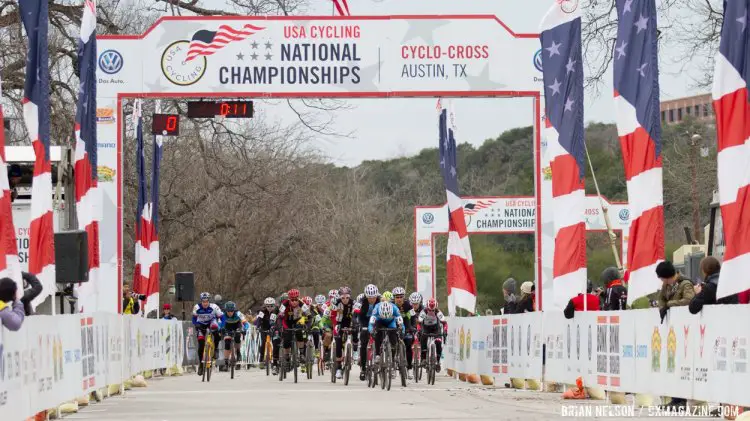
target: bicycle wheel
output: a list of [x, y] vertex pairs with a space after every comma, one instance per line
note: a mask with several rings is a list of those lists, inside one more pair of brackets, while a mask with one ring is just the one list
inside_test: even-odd
[[298, 383], [298, 376], [299, 352], [296, 340], [297, 339], [293, 337], [292, 351], [291, 356], [291, 363], [293, 368], [294, 376], [294, 383]]
[[412, 345], [412, 360], [413, 378], [415, 383], [419, 382], [421, 375], [421, 348], [417, 345]]
[[321, 337], [319, 341], [318, 355], [319, 355], [317, 362], [318, 375], [321, 376], [324, 374], [325, 366], [324, 349], [323, 342], [323, 338]]
[[330, 379], [331, 383], [336, 383], [336, 373], [338, 366], [336, 355], [336, 344], [337, 338], [334, 336], [331, 343], [330, 350], [331, 372]]
[[214, 345], [212, 340], [208, 350], [204, 350], [204, 356], [208, 356], [206, 365], [204, 369], [204, 373], [206, 376], [206, 381], [210, 383], [213, 361]]
[[272, 357], [273, 353], [272, 346], [271, 342], [267, 340], [265, 346], [264, 352], [264, 356], [266, 372], [267, 376], [270, 376], [271, 368]]
[[405, 350], [405, 344], [401, 341], [399, 341], [399, 352], [398, 350], [399, 358], [399, 375], [400, 373], [402, 387], [406, 387], [407, 373], [407, 364]]
[[308, 340], [306, 350], [306, 362], [307, 368], [306, 370], [308, 379], [312, 379], [313, 377], [314, 350], [314, 346], [310, 340]]
[[434, 342], [430, 346], [428, 356], [428, 384], [434, 385], [435, 381], [436, 373], [436, 350]]
[[349, 342], [346, 345], [346, 350], [344, 354], [344, 385], [348, 385], [349, 381], [350, 373], [352, 366], [352, 355], [353, 353], [352, 346]]
[[234, 379], [235, 371], [236, 359], [235, 354], [236, 356], [236, 350], [233, 345], [229, 363], [230, 365], [230, 379]]
[[385, 339], [381, 351], [381, 359], [382, 363], [381, 378], [382, 381], [381, 388], [390, 391], [393, 372], [393, 367], [392, 352], [390, 343]]
[[199, 363], [203, 365], [202, 383], [206, 381], [206, 371], [208, 367], [208, 365], [207, 361], [209, 360], [208, 351], [209, 345], [208, 341], [204, 341], [203, 360]]

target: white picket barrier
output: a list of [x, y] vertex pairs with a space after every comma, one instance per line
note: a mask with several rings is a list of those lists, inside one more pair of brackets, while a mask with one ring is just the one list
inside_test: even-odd
[[[493, 376], [497, 385], [511, 377], [574, 384], [577, 377], [582, 377], [585, 384], [609, 391], [640, 393], [746, 406], [750, 406], [750, 392], [747, 387], [750, 382], [750, 305], [716, 305], [704, 307], [702, 313], [692, 316], [685, 307], [671, 309], [662, 324], [657, 309], [634, 310], [613, 312], [577, 312], [574, 319], [565, 319], [561, 312], [542, 312], [503, 316], [449, 318], [449, 335], [445, 349], [445, 366], [460, 373]], [[541, 363], [543, 351], [547, 362]]]
[[0, 327], [0, 420], [22, 420], [40, 411], [56, 407], [63, 403], [109, 385], [118, 384], [142, 371], [181, 365], [184, 353], [184, 344], [182, 328], [179, 322], [105, 313], [79, 315], [35, 316], [26, 318], [20, 330], [14, 333]]

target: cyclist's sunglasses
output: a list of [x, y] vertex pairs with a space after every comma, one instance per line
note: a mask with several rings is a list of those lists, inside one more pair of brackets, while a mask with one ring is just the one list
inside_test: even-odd
[[295, 299], [290, 299], [290, 302], [297, 302], [300, 300], [297, 298], [293, 298]]

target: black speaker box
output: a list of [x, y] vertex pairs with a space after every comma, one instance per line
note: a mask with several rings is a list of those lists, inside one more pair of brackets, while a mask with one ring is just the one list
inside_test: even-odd
[[88, 282], [89, 276], [88, 259], [89, 261], [88, 249], [87, 232], [82, 230], [75, 231], [59, 232], [54, 234], [55, 257], [56, 267], [56, 283]]
[[192, 302], [195, 300], [194, 279], [194, 274], [191, 272], [181, 272], [175, 274], [176, 302]]

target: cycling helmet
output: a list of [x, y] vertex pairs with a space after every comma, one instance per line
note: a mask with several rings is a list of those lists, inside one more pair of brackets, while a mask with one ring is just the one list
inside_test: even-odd
[[202, 292], [200, 295], [200, 300], [202, 301], [206, 300], [210, 300], [211, 296], [210, 297], [210, 293], [206, 292]]
[[267, 306], [275, 306], [276, 303], [274, 298], [272, 297], [267, 297], [264, 301], [264, 305]]
[[232, 312], [236, 311], [236, 305], [235, 303], [231, 301], [227, 301], [224, 305], [224, 310], [227, 312]]
[[304, 304], [309, 306], [312, 305], [313, 300], [312, 297], [308, 296], [305, 296], [302, 300], [302, 301]]
[[370, 284], [365, 287], [364, 293], [366, 297], [371, 298], [378, 296], [379, 292], [377, 286], [373, 285], [374, 284]]
[[405, 296], [406, 292], [404, 288], [400, 287], [396, 287], [392, 290], [392, 294], [395, 296]]
[[324, 305], [326, 300], [324, 295], [320, 294], [315, 297], [315, 301], [317, 305]]
[[330, 301], [333, 301], [338, 298], [338, 291], [334, 289], [330, 289], [328, 293], [328, 297]]
[[413, 292], [409, 297], [409, 301], [411, 305], [416, 306], [420, 305], [422, 302], [422, 295], [418, 292]]
[[435, 298], [432, 298], [428, 299], [426, 304], [426, 308], [430, 310], [436, 310], [438, 307], [438, 303], [436, 299]]
[[292, 300], [294, 299], [298, 299], [300, 294], [299, 290], [295, 289], [290, 289], [287, 294], [288, 294], [288, 299]]
[[287, 292], [283, 292], [285, 293], [282, 293], [280, 297], [280, 301], [284, 301], [288, 299], [289, 297]]
[[381, 303], [380, 304], [380, 309], [379, 314], [381, 318], [385, 319], [389, 319], [393, 318], [394, 310], [393, 311], [393, 306], [390, 302], [386, 301], [385, 301]]
[[382, 295], [382, 300], [388, 302], [392, 301], [393, 299], [393, 294], [389, 291], [385, 291]]
[[356, 298], [356, 300], [358, 303], [361, 302], [365, 295], [366, 294], [363, 293], [359, 294]]
[[340, 297], [344, 295], [348, 295], [351, 296], [351, 288], [350, 288], [347, 286], [342, 286], [338, 291], [338, 296]]

